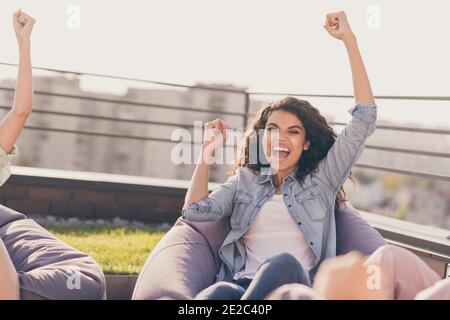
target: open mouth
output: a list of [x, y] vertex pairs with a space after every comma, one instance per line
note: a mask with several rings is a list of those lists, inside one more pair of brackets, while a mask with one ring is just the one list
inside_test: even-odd
[[272, 155], [279, 160], [283, 160], [287, 158], [288, 157], [290, 153], [290, 149], [287, 147], [278, 146], [272, 148]]

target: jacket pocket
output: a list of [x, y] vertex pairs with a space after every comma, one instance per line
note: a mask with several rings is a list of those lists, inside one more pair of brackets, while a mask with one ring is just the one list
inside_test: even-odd
[[234, 201], [234, 205], [232, 215], [230, 219], [231, 225], [231, 226], [235, 228], [238, 227], [240, 228], [243, 220], [247, 211], [252, 200], [252, 196], [248, 193], [240, 191], [238, 191]]
[[294, 196], [297, 202], [303, 209], [307, 214], [312, 221], [320, 221], [324, 219], [327, 213], [326, 205], [323, 202], [319, 189], [317, 185], [313, 185], [306, 188], [301, 191]]

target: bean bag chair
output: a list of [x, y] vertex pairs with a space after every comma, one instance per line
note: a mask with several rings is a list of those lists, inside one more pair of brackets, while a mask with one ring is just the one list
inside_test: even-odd
[[[138, 300], [163, 299], [175, 299], [179, 300], [192, 299], [203, 289], [214, 283], [216, 275], [219, 269], [219, 262], [218, 251], [230, 229], [229, 218], [225, 218], [212, 222], [191, 222], [180, 217], [175, 224], [156, 246], [147, 260], [145, 265], [138, 278], [132, 298]], [[379, 247], [387, 244], [381, 235], [366, 222], [348, 202], [342, 204], [336, 217], [337, 235], [337, 254], [341, 255], [353, 250], [357, 250], [368, 256]]]
[[104, 274], [92, 258], [61, 241], [44, 229], [34, 221], [22, 214], [6, 207], [0, 205], [0, 237], [5, 245], [18, 274], [20, 285], [20, 298], [27, 300], [68, 299], [105, 299], [106, 295]]

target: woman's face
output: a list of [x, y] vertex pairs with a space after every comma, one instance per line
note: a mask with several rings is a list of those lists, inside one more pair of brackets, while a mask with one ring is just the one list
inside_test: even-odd
[[277, 173], [281, 173], [286, 176], [293, 172], [296, 168], [300, 160], [303, 151], [309, 148], [309, 142], [305, 140], [306, 133], [302, 122], [297, 116], [289, 112], [281, 110], [273, 112], [269, 117], [264, 131], [263, 140], [263, 147], [264, 153], [270, 165]]

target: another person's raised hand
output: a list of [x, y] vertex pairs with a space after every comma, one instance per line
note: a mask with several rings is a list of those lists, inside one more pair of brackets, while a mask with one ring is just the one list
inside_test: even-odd
[[19, 46], [29, 43], [31, 38], [31, 34], [35, 23], [35, 19], [34, 19], [19, 9], [19, 10], [14, 13], [13, 18], [13, 24], [17, 40], [18, 40]]

